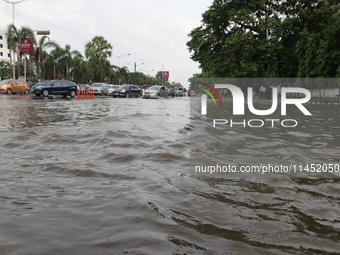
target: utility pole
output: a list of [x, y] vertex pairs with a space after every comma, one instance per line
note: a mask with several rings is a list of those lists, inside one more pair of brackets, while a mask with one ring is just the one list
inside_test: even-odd
[[135, 61], [134, 63], [134, 72], [136, 72], [136, 67], [140, 65], [144, 65], [146, 63], [139, 64], [137, 65]]

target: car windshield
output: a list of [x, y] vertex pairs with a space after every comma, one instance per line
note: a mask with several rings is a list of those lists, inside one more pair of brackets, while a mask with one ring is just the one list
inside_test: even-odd
[[44, 85], [48, 83], [48, 81], [38, 81], [36, 85]]
[[147, 89], [149, 90], [158, 90], [162, 87], [158, 86], [153, 86], [149, 88]]
[[0, 84], [8, 84], [13, 80], [4, 80], [0, 82]]
[[119, 88], [119, 85], [108, 85], [108, 88], [114, 89], [115, 88]]
[[42, 85], [47, 85], [52, 84], [56, 82], [56, 80], [52, 80], [44, 84], [39, 84]]
[[95, 83], [90, 86], [91, 87], [102, 87], [102, 84], [98, 83]]
[[120, 89], [126, 89], [130, 88], [130, 85], [123, 85], [118, 88]]

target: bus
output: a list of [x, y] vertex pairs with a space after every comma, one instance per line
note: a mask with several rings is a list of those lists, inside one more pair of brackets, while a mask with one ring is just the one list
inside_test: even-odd
[[175, 87], [174, 85], [174, 91], [173, 89], [174, 96], [178, 96], [182, 97], [184, 94], [184, 89], [182, 85], [178, 84], [177, 83]]

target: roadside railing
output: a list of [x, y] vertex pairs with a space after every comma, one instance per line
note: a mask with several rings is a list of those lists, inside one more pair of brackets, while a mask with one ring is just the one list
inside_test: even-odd
[[94, 98], [94, 90], [90, 89], [77, 89], [76, 99], [79, 100], [93, 100]]

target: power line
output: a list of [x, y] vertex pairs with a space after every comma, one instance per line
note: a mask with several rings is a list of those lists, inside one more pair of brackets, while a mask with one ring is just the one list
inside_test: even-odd
[[88, 41], [90, 40], [86, 39], [85, 38], [70, 31], [54, 23], [39, 15], [30, 10], [28, 10], [28, 9], [21, 6], [21, 8], [25, 9], [25, 10], [30, 12], [44, 20], [61, 29], [71, 34], [84, 40], [84, 41]]
[[[42, 19], [64, 31], [69, 33], [77, 37], [78, 37], [86, 42], [90, 41], [88, 40], [90, 39], [85, 39], [85, 38], [66, 29], [50, 21], [36, 13], [22, 6], [21, 5], [19, 9], [22, 8], [27, 11]], [[151, 61], [144, 60], [134, 57], [130, 55], [129, 57], [130, 57], [136, 60], [148, 63], [159, 65], [164, 65], [163, 63], [159, 63]], [[115, 52], [118, 53], [119, 55], [119, 52]]]

